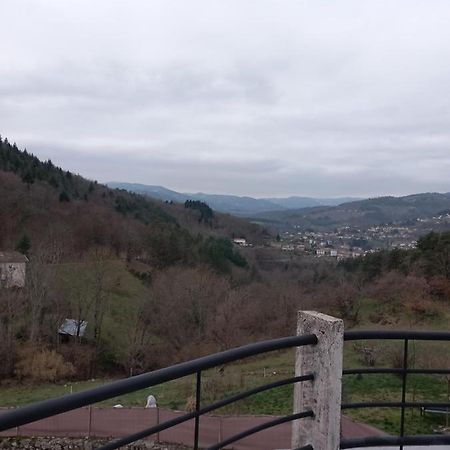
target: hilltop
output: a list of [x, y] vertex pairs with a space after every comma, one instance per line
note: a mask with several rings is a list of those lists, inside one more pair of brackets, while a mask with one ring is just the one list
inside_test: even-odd
[[400, 197], [388, 196], [350, 202], [331, 207], [318, 207], [298, 209], [286, 211], [269, 211], [252, 216], [254, 220], [273, 225], [282, 228], [289, 228], [294, 226], [299, 228], [328, 229], [345, 226], [362, 228], [384, 224], [396, 223], [408, 225], [421, 218], [428, 218], [438, 215], [445, 214], [450, 211], [450, 193], [422, 193]]
[[188, 200], [196, 200], [205, 202], [215, 210], [247, 218], [253, 222], [270, 226], [282, 230], [291, 228], [325, 230], [348, 226], [348, 227], [365, 228], [386, 224], [411, 225], [418, 219], [425, 219], [450, 212], [450, 193], [422, 193], [399, 197], [391, 196], [386, 196], [367, 199], [358, 199], [350, 197], [326, 198], [316, 198], [295, 196], [284, 198], [257, 198], [242, 196], [195, 193], [182, 193], [168, 189], [164, 187], [132, 183], [110, 182], [108, 186], [122, 189], [144, 195], [150, 198], [181, 204]]
[[226, 195], [197, 193], [182, 193], [171, 190], [164, 187], [133, 183], [115, 182], [109, 182], [107, 185], [114, 188], [118, 188], [142, 194], [157, 199], [176, 202], [183, 203], [187, 200], [198, 200], [206, 202], [214, 209], [218, 211], [235, 215], [246, 217], [263, 212], [272, 211], [287, 210], [299, 208], [323, 206], [332, 206], [355, 200], [356, 198], [347, 197], [331, 198], [317, 198], [297, 196], [293, 196], [282, 198], [271, 197], [265, 198], [255, 198], [247, 196]]

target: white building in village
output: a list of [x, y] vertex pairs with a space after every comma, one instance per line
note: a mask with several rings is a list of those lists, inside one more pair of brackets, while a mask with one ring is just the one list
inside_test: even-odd
[[28, 262], [28, 258], [24, 255], [20, 253], [12, 251], [0, 251], [0, 288], [14, 288], [12, 287], [22, 288], [25, 286], [26, 274], [26, 263]]

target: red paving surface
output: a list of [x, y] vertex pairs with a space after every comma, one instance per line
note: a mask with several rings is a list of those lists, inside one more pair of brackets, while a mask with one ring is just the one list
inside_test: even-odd
[[[125, 408], [118, 409], [110, 408], [82, 408], [73, 411], [22, 426], [18, 429], [14, 429], [0, 433], [0, 436], [36, 436], [77, 437], [88, 436], [101, 438], [105, 437], [118, 438], [136, 432], [185, 414], [184, 412], [163, 409]], [[200, 447], [207, 447], [217, 443], [228, 437], [275, 419], [275, 416], [231, 416], [207, 415], [200, 418]], [[290, 448], [291, 432], [292, 423], [286, 423], [255, 434], [233, 444], [230, 448], [234, 450], [268, 450]], [[161, 432], [154, 438], [163, 442], [183, 444], [188, 446], [192, 445], [194, 437], [194, 424], [191, 420], [167, 430]], [[343, 416], [342, 425], [342, 433], [345, 438], [365, 437], [384, 434], [379, 430], [367, 425], [355, 422]]]
[[385, 436], [386, 433], [376, 428], [366, 424], [356, 422], [352, 420], [347, 417], [343, 416], [341, 423], [342, 436], [345, 438], [355, 438], [373, 436]]

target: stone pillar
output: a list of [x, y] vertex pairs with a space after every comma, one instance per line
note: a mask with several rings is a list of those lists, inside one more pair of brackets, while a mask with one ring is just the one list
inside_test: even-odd
[[296, 376], [314, 373], [315, 380], [295, 384], [294, 393], [294, 414], [309, 409], [314, 412], [315, 417], [301, 419], [293, 422], [292, 437], [292, 450], [310, 444], [316, 450], [338, 450], [340, 442], [341, 394], [341, 385], [343, 358], [343, 340], [344, 326], [342, 320], [320, 313], [312, 311], [300, 311], [298, 314], [297, 335], [314, 334], [318, 337], [318, 345], [297, 347], [296, 354], [295, 372]]

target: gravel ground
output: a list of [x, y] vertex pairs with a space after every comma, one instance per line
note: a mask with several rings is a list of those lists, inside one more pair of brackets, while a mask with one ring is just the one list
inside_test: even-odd
[[[49, 438], [0, 438], [0, 450], [10, 449], [19, 450], [93, 450], [110, 441], [110, 440], [89, 439]], [[189, 450], [188, 447], [179, 445], [160, 443], [155, 443], [151, 441], [139, 441], [123, 448], [130, 450]]]

